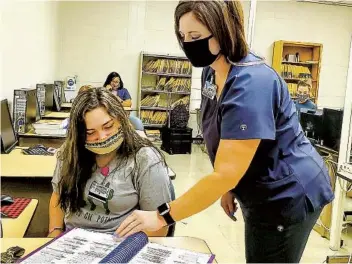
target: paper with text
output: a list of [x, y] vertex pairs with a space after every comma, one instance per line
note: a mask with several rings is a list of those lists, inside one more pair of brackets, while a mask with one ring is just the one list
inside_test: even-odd
[[175, 248], [169, 247], [154, 243], [149, 243], [129, 262], [134, 264], [165, 263], [171, 264], [172, 263], [177, 264], [181, 264], [196, 263], [203, 264], [210, 263], [213, 257], [211, 254], [198, 253], [192, 251]]
[[64, 235], [45, 247], [22, 261], [21, 263], [68, 263], [66, 264], [75, 263], [98, 263], [110, 252], [121, 243], [114, 241], [113, 236], [110, 234], [98, 233], [89, 231], [82, 229], [73, 229]]

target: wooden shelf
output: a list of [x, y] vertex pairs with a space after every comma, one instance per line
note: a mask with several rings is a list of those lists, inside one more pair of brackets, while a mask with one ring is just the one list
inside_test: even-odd
[[306, 66], [317, 65], [319, 62], [314, 61], [310, 62], [294, 62], [282, 61], [282, 64], [290, 64], [295, 65]]
[[[301, 73], [307, 76], [311, 76], [311, 78], [298, 78], [296, 77], [292, 78], [282, 77], [287, 83], [290, 94], [295, 94], [297, 89], [297, 83], [302, 80], [307, 80], [308, 83], [311, 84], [311, 94], [318, 99], [319, 89], [320, 72], [322, 53], [323, 45], [318, 43], [302, 42], [280, 40], [274, 42], [273, 49], [272, 65], [273, 69], [277, 71], [281, 76], [283, 72], [291, 72], [295, 76], [300, 76], [299, 74]], [[298, 55], [297, 59], [301, 61], [297, 62], [287, 62], [287, 56], [290, 55], [296, 56], [297, 53]], [[315, 103], [317, 103], [317, 99], [315, 99]]]
[[155, 107], [141, 106], [140, 109], [143, 110], [148, 110], [163, 111], [167, 111], [171, 108], [165, 107]]
[[148, 75], [164, 76], [171, 77], [188, 78], [192, 78], [192, 75], [185, 74], [171, 73], [157, 73], [144, 71], [141, 73]]
[[151, 90], [147, 89], [142, 89], [141, 92], [144, 93], [157, 93], [172, 94], [186, 95], [190, 95], [192, 93], [188, 92], [171, 92], [160, 90], [155, 90], [149, 89]]
[[148, 124], [144, 123], [143, 125], [146, 127], [150, 127], [161, 128], [165, 126], [167, 124]]
[[[303, 80], [304, 80], [306, 79], [300, 78], [289, 78], [281, 77], [286, 81], [298, 81], [296, 82]], [[318, 82], [315, 80], [310, 80], [313, 82]]]

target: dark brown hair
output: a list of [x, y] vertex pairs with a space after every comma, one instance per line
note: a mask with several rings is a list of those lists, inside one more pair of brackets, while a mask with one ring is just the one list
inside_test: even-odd
[[308, 81], [309, 80], [302, 80], [300, 81], [299, 81], [297, 85], [297, 89], [300, 87], [308, 87], [310, 90], [311, 86]]
[[244, 21], [243, 10], [240, 1], [222, 1], [218, 0], [210, 1], [194, 1], [180, 1], [176, 8], [174, 16], [175, 22], [175, 32], [182, 49], [182, 37], [179, 31], [179, 26], [180, 18], [187, 13], [191, 12], [194, 14], [198, 21], [205, 25], [219, 43], [223, 55], [233, 62], [238, 62], [250, 52], [245, 38]]
[[143, 147], [152, 147], [160, 157], [160, 161], [166, 163], [163, 155], [149, 140], [138, 135], [130, 123], [127, 115], [117, 97], [105, 88], [90, 88], [79, 93], [73, 103], [70, 115], [70, 123], [66, 140], [58, 153], [58, 159], [63, 163], [60, 169], [59, 194], [59, 204], [65, 213], [74, 213], [80, 210], [84, 205], [84, 201], [83, 196], [86, 184], [96, 166], [95, 154], [85, 148], [86, 138], [86, 127], [84, 118], [86, 113], [100, 107], [104, 107], [109, 115], [119, 121], [124, 135], [124, 141], [117, 151], [119, 159], [119, 166], [124, 166], [130, 157], [134, 157], [134, 166], [131, 175], [134, 175], [139, 169], [136, 159], [137, 152]]

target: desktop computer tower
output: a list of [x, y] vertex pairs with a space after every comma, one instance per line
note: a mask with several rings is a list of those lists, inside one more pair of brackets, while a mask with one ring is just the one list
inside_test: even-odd
[[45, 111], [53, 111], [54, 105], [54, 84], [44, 84], [45, 88]]
[[64, 82], [62, 81], [54, 81], [55, 90], [57, 94], [58, 100], [60, 105], [65, 102], [64, 86]]
[[313, 139], [319, 142], [319, 143], [322, 141], [323, 137], [323, 110], [319, 110], [301, 109], [300, 114], [300, 122], [303, 130], [305, 134], [308, 138]]
[[40, 116], [44, 116], [45, 114], [45, 85], [44, 83], [42, 84], [38, 84], [36, 85], [37, 93], [37, 97], [39, 109]]
[[14, 128], [16, 133], [25, 133], [32, 129], [32, 123], [36, 122], [37, 116], [37, 89], [21, 88], [23, 89], [18, 89], [14, 90], [13, 111], [13, 118]]

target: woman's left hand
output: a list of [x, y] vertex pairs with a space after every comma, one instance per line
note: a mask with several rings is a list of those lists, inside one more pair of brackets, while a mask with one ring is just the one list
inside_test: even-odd
[[120, 237], [126, 237], [138, 232], [143, 231], [151, 232], [156, 231], [167, 225], [164, 220], [164, 219], [158, 215], [157, 211], [144, 211], [136, 210], [125, 219], [115, 233]]

